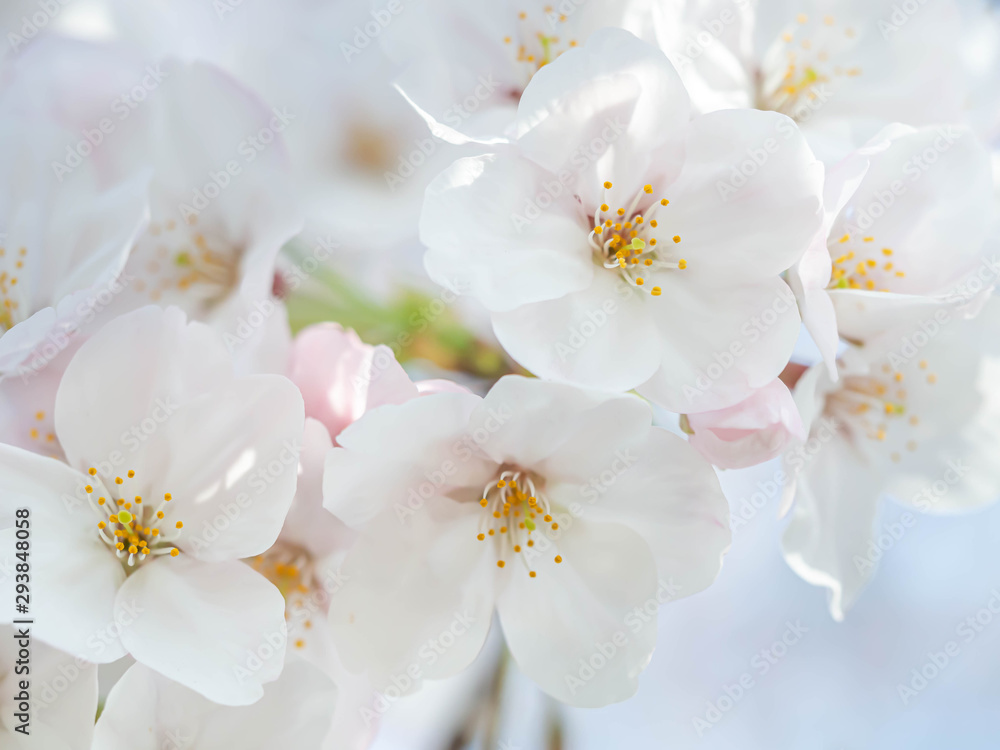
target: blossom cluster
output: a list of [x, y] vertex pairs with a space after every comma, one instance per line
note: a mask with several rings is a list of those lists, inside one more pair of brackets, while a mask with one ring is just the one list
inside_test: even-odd
[[470, 667], [497, 631], [517, 668], [556, 701], [595, 708], [632, 697], [656, 648], [658, 611], [713, 584], [731, 542], [730, 511], [718, 474], [775, 460], [781, 475], [782, 554], [798, 577], [826, 590], [832, 618], [843, 619], [877, 569], [876, 519], [885, 496], [922, 513], [962, 513], [1000, 497], [1000, 305], [992, 296], [1000, 270], [1000, 64], [1000, 20], [985, 6], [958, 0], [802, 0], [795, 9], [776, 0], [396, 0], [268, 3], [107, 0], [85, 13], [62, 1], [0, 11], [7, 43], [0, 69], [0, 700], [0, 746], [18, 748], [230, 747], [368, 748], [393, 701]]

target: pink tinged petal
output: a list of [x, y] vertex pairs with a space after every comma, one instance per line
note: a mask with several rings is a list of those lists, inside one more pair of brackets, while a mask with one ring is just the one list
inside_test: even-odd
[[315, 557], [322, 557], [341, 550], [346, 550], [353, 538], [351, 531], [338, 519], [323, 507], [323, 476], [327, 454], [332, 450], [332, 443], [326, 427], [318, 421], [306, 418], [296, 493], [282, 528], [279, 540], [300, 546], [307, 550]]
[[[428, 186], [420, 221], [420, 239], [428, 248], [424, 264], [433, 281], [456, 293], [472, 293], [491, 311], [511, 310], [530, 303], [553, 299], [586, 288], [595, 272], [587, 237], [590, 227], [564, 185], [553, 175], [521, 157], [506, 153], [459, 159]], [[545, 195], [547, 206], [541, 208], [536, 197]]]
[[295, 494], [304, 423], [304, 409], [301, 396], [293, 384], [281, 375], [257, 375], [235, 380], [223, 390], [207, 394], [179, 408], [160, 429], [169, 451], [164, 456], [162, 488], [173, 496], [165, 521], [185, 524], [177, 543], [183, 551], [205, 561], [245, 558], [261, 553], [274, 544]]
[[199, 750], [223, 750], [234, 747], [319, 747], [328, 726], [337, 697], [336, 687], [315, 667], [299, 660], [289, 663], [279, 679], [265, 688], [263, 697], [252, 706], [236, 707], [215, 705], [197, 693], [160, 675], [141, 664], [133, 665], [112, 689], [96, 727], [94, 750], [160, 750], [164, 747], [184, 747], [196, 740]]
[[[4, 490], [0, 499], [0, 525], [6, 527], [2, 533], [5, 550], [14, 550], [16, 509], [30, 509], [31, 551], [37, 561], [32, 570], [31, 612], [36, 621], [33, 632], [37, 638], [73, 655], [98, 663], [112, 662], [124, 655], [115, 620], [114, 605], [116, 594], [125, 577], [121, 564], [110, 549], [99, 537], [98, 524], [102, 519], [91, 508], [84, 489], [89, 480], [61, 462], [0, 444], [0, 469]], [[0, 588], [5, 596], [3, 612], [8, 622], [14, 617], [14, 577], [10, 576]]]
[[[328, 615], [335, 642], [347, 668], [353, 672], [365, 671], [378, 691], [394, 685], [402, 692], [418, 686], [422, 680], [448, 677], [467, 667], [481, 650], [491, 623], [494, 597], [492, 578], [496, 565], [488, 542], [476, 540], [481, 508], [474, 501], [463, 505], [442, 497], [430, 497], [423, 506], [404, 513], [391, 508], [368, 524], [340, 568], [346, 583], [332, 598]], [[408, 685], [400, 682], [402, 674], [410, 681]]]
[[633, 396], [619, 396], [510, 374], [496, 383], [470, 418], [470, 425], [481, 427], [486, 437], [480, 446], [497, 464], [512, 463], [526, 469], [534, 469], [542, 476], [584, 476], [593, 470], [596, 461], [612, 456], [617, 448], [648, 429], [652, 418], [648, 404]]
[[798, 311], [793, 293], [776, 275], [751, 285], [698, 287], [682, 278], [665, 286], [663, 294], [654, 306], [662, 339], [662, 364], [652, 378], [637, 389], [641, 395], [670, 410], [688, 414], [725, 408], [741, 401], [776, 378], [788, 362], [800, 330]]
[[[501, 576], [506, 585], [496, 604], [509, 649], [521, 670], [536, 682], [546, 693], [568, 704], [581, 707], [598, 707], [627, 699], [637, 691], [639, 675], [649, 663], [656, 642], [657, 582], [656, 564], [647, 544], [637, 532], [618, 524], [578, 520], [554, 544], [537, 544], [528, 563], [537, 574], [533, 579], [515, 558]], [[561, 556], [561, 563], [554, 562], [556, 553]]]
[[495, 313], [492, 318], [494, 332], [507, 353], [529, 371], [542, 378], [612, 391], [624, 391], [636, 387], [654, 374], [663, 354], [654, 316], [655, 303], [661, 301], [632, 290], [614, 271], [598, 268], [588, 289], [554, 300], [526, 306], [509, 312]]
[[299, 333], [294, 341], [289, 376], [301, 390], [306, 406], [306, 414], [322, 422], [334, 438], [368, 409], [387, 403], [399, 404], [415, 397], [418, 392], [387, 346], [373, 347], [363, 343], [357, 334], [334, 323], [322, 323], [308, 327]]
[[123, 629], [122, 640], [129, 653], [140, 663], [220, 704], [230, 706], [248, 705], [259, 700], [263, 693], [262, 685], [277, 679], [282, 669], [286, 645], [285, 602], [279, 591], [269, 582], [242, 562], [234, 561], [206, 564], [184, 555], [153, 560], [129, 577], [119, 592], [116, 604], [118, 611], [134, 613], [128, 626]]
[[81, 470], [111, 462], [136, 471], [142, 481], [153, 481], [161, 476], [163, 459], [169, 448], [163, 441], [161, 427], [181, 404], [227, 383], [232, 378], [230, 361], [223, 344], [215, 332], [202, 324], [187, 323], [181, 310], [146, 307], [112, 320], [82, 346], [67, 368], [56, 398], [55, 429], [69, 463]]
[[694, 433], [689, 441], [710, 461], [721, 468], [743, 468], [761, 463], [779, 455], [796, 440], [804, 441], [807, 435], [789, 389], [781, 381], [776, 379], [740, 403], [722, 410], [693, 414], [688, 417], [689, 424]]

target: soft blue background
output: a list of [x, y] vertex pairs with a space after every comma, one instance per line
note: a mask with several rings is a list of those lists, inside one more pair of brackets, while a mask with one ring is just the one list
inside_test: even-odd
[[[956, 625], [988, 603], [992, 589], [1000, 589], [1000, 505], [976, 514], [950, 518], [918, 516], [916, 524], [884, 555], [874, 580], [842, 624], [828, 616], [825, 591], [801, 581], [782, 560], [779, 544], [782, 527], [775, 498], [746, 525], [735, 531], [732, 548], [717, 583], [702, 594], [661, 607], [658, 647], [633, 699], [601, 710], [563, 709], [567, 750], [648, 749], [759, 750], [954, 750], [995, 750], [1000, 747], [1000, 616], [967, 644], [955, 634]], [[444, 748], [458, 715], [464, 711], [480, 675], [474, 671], [450, 684], [442, 684], [402, 705], [388, 717], [376, 750]], [[543, 749], [541, 723], [549, 704], [526, 679], [517, 675], [508, 685], [500, 750]], [[926, 661], [928, 651], [940, 651], [949, 640], [959, 641], [961, 653], [906, 706], [896, 688]], [[755, 686], [701, 738], [691, 722], [747, 670], [754, 674]], [[798, 621], [810, 631], [763, 677], [749, 661], [781, 635], [788, 620]], [[771, 464], [722, 475], [732, 510], [779, 467]], [[882, 523], [892, 523], [904, 511], [889, 502], [883, 504]]]

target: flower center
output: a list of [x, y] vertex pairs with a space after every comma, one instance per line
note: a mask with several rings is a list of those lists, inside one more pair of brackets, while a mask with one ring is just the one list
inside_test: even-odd
[[892, 260], [893, 250], [889, 248], [877, 249], [872, 236], [863, 237], [860, 244], [850, 233], [846, 233], [837, 240], [837, 245], [843, 245], [838, 256], [831, 246], [833, 262], [832, 278], [828, 289], [856, 289], [885, 292], [889, 292], [893, 280], [905, 278], [905, 273], [897, 268]]
[[152, 302], [159, 302], [166, 294], [179, 293], [188, 298], [194, 298], [209, 308], [225, 299], [238, 284], [241, 252], [227, 242], [219, 240], [197, 230], [197, 216], [191, 214], [184, 226], [171, 218], [163, 223], [152, 223], [133, 249], [134, 265], [138, 277], [133, 283], [133, 288], [140, 293], [147, 292]]
[[[148, 558], [168, 554], [175, 557], [181, 552], [176, 544], [184, 524], [180, 520], [171, 524], [165, 519], [173, 496], [166, 492], [156, 506], [144, 502], [141, 495], [130, 496], [125, 477], [115, 476], [113, 483], [104, 483], [93, 466], [88, 471], [89, 475], [96, 478], [99, 483], [97, 488], [89, 484], [84, 488], [92, 508], [101, 520], [97, 525], [100, 538], [113, 550], [129, 574]], [[127, 473], [128, 480], [134, 479], [136, 473], [130, 469]], [[99, 494], [105, 487], [111, 487], [106, 496]]]
[[[322, 599], [325, 600], [325, 590], [314, 581], [314, 568], [311, 555], [305, 550], [297, 546], [278, 542], [264, 554], [255, 557], [249, 561], [252, 568], [265, 577], [280, 591], [286, 602], [285, 619], [289, 621], [289, 628], [301, 624], [305, 630], [312, 629], [312, 622], [310, 618], [314, 612], [320, 611], [317, 598], [322, 593]], [[294, 641], [294, 646], [299, 649], [304, 648], [306, 644], [305, 638], [299, 637]]]
[[358, 123], [349, 127], [342, 155], [347, 164], [363, 173], [381, 178], [386, 172], [390, 172], [395, 168], [400, 149], [395, 146], [395, 140], [390, 133], [381, 130], [369, 123]]
[[[551, 5], [543, 8], [541, 14], [523, 11], [519, 12], [514, 36], [505, 36], [503, 41], [511, 50], [514, 56], [515, 68], [522, 74], [524, 87], [536, 72], [553, 61], [568, 49], [577, 46], [578, 42], [572, 38], [564, 45], [558, 33], [558, 26], [568, 21], [566, 14], [557, 14]], [[549, 28], [548, 32], [538, 30], [541, 28]]]
[[22, 247], [15, 253], [8, 253], [7, 249], [0, 246], [0, 334], [13, 327], [25, 318], [25, 312], [21, 309], [20, 298], [21, 291], [24, 287], [22, 278], [27, 249]]
[[[483, 541], [492, 536], [498, 557], [497, 566], [504, 569], [507, 560], [512, 556], [518, 557], [527, 569], [531, 578], [536, 578], [536, 571], [530, 569], [530, 550], [535, 547], [540, 526], [549, 525], [552, 531], [558, 531], [559, 525], [553, 520], [551, 507], [544, 494], [537, 491], [535, 482], [530, 474], [517, 470], [509, 469], [501, 472], [497, 481], [486, 484], [479, 502], [485, 511], [480, 521], [477, 539]], [[562, 562], [562, 556], [556, 555], [553, 560], [558, 564]]]
[[[920, 423], [919, 417], [911, 412], [907, 404], [907, 391], [903, 384], [904, 376], [902, 372], [896, 371], [888, 364], [882, 364], [880, 374], [845, 377], [841, 388], [828, 396], [824, 411], [856, 434], [881, 443], [885, 443], [894, 449], [890, 455], [893, 462], [900, 462], [901, 456], [900, 449], [915, 451], [919, 445], [912, 437], [912, 432]], [[937, 375], [929, 371], [925, 377], [928, 384], [933, 386], [937, 381]], [[919, 369], [926, 371], [929, 367], [927, 360], [920, 360]]]
[[665, 271], [682, 270], [688, 267], [685, 258], [674, 258], [670, 250], [682, 241], [679, 235], [673, 235], [671, 245], [660, 244], [654, 233], [659, 231], [659, 214], [670, 202], [665, 197], [657, 201], [648, 197], [654, 192], [652, 186], [647, 184], [636, 194], [628, 208], [622, 207], [612, 211], [607, 201], [609, 191], [613, 186], [611, 182], [603, 182], [605, 201], [595, 210], [593, 227], [588, 238], [595, 255], [605, 268], [617, 270], [626, 282], [638, 288], [648, 288], [651, 296], [661, 296], [662, 288], [648, 282]]
[[846, 78], [862, 75], [859, 67], [844, 67], [836, 62], [852, 50], [856, 43], [856, 32], [851, 28], [839, 28], [833, 16], [827, 15], [818, 21], [799, 13], [794, 24], [790, 24], [765, 53], [758, 76], [757, 108], [780, 112], [800, 121], [806, 119], [827, 101], [831, 93], [828, 89]]

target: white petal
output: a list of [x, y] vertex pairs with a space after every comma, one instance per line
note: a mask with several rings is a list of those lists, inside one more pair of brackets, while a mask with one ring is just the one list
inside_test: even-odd
[[285, 602], [279, 591], [263, 577], [241, 562], [234, 561], [206, 564], [184, 555], [151, 560], [126, 580], [119, 592], [116, 604], [119, 612], [134, 611], [133, 621], [123, 630], [122, 639], [129, 652], [137, 661], [218, 703], [231, 706], [248, 705], [257, 701], [263, 694], [262, 684], [275, 680], [281, 672], [286, 647]]
[[624, 391], [635, 387], [654, 374], [663, 353], [651, 310], [657, 300], [634, 291], [610, 270], [598, 269], [590, 288], [555, 300], [529, 305], [504, 313], [495, 313], [492, 317], [494, 333], [508, 354], [538, 377], [607, 390]]
[[[56, 432], [70, 464], [81, 470], [111, 462], [134, 470], [144, 481], [161, 475], [161, 458], [165, 453], [159, 428], [175, 406], [231, 380], [231, 367], [223, 344], [210, 329], [200, 324], [188, 324], [180, 310], [146, 307], [111, 321], [81, 347], [67, 368], [56, 398]], [[149, 449], [159, 443], [159, 452]]]
[[473, 293], [489, 310], [509, 310], [525, 304], [552, 299], [585, 288], [593, 276], [588, 219], [581, 215], [570, 186], [526, 159], [506, 153], [460, 159], [429, 185], [420, 221], [420, 239], [429, 249], [425, 257], [425, 267], [433, 280], [452, 291]]
[[687, 413], [725, 408], [741, 401], [776, 378], [788, 362], [800, 329], [798, 311], [793, 293], [781, 279], [775, 276], [751, 285], [700, 287], [681, 278], [667, 287], [654, 306], [663, 342], [661, 367], [650, 380], [638, 388], [640, 394], [672, 411]]
[[489, 435], [481, 447], [498, 464], [511, 463], [527, 469], [533, 469], [545, 477], [586, 477], [593, 471], [596, 461], [610, 460], [615, 450], [647, 430], [653, 417], [647, 404], [633, 396], [618, 396], [512, 375], [497, 382], [470, 418], [470, 426], [483, 428]]
[[465, 668], [480, 651], [490, 626], [493, 606], [492, 570], [496, 570], [489, 543], [476, 540], [481, 508], [475, 503], [459, 504], [447, 498], [431, 497], [422, 505], [402, 515], [390, 509], [368, 524], [340, 568], [346, 583], [333, 597], [330, 606], [330, 622], [338, 650], [351, 672], [366, 671], [376, 689], [383, 690], [393, 685], [403, 693], [423, 680], [447, 677]]
[[[538, 575], [532, 579], [521, 565], [513, 564], [506, 575], [507, 585], [496, 604], [507, 643], [520, 669], [550, 695], [563, 702], [579, 707], [598, 707], [627, 699], [637, 691], [639, 675], [649, 663], [656, 640], [657, 583], [656, 565], [647, 545], [637, 533], [622, 525], [577, 521], [556, 545], [536, 546], [537, 558], [528, 564]], [[563, 558], [560, 564], [553, 562], [556, 552]], [[642, 618], [632, 612], [637, 608], [643, 609]]]
[[200, 695], [139, 664], [132, 666], [112, 689], [96, 727], [94, 750], [160, 750], [165, 747], [185, 747], [196, 741], [198, 750], [227, 750], [236, 744], [247, 750], [283, 745], [306, 748], [318, 748], [330, 721], [336, 697], [336, 688], [318, 669], [298, 660], [289, 664], [280, 678], [265, 688], [263, 698], [251, 707], [216, 706]]
[[[0, 525], [6, 527], [3, 549], [14, 549], [15, 510], [19, 508], [30, 509], [31, 552], [36, 562], [32, 568], [31, 612], [36, 622], [33, 631], [36, 637], [62, 650], [98, 663], [107, 663], [124, 655], [114, 616], [114, 604], [117, 591], [125, 577], [121, 564], [108, 546], [100, 540], [97, 524], [102, 520], [91, 508], [84, 488], [89, 480], [59, 461], [0, 444], [0, 474], [3, 478], [4, 493], [0, 501]], [[6, 596], [3, 613], [12, 615], [14, 576], [9, 576], [2, 588]]]
[[873, 543], [873, 529], [876, 516], [880, 477], [869, 467], [867, 458], [840, 436], [835, 436], [825, 444], [797, 479], [793, 512], [781, 542], [786, 560], [792, 569], [807, 582], [828, 588], [830, 613], [837, 621], [842, 619], [870, 578], [875, 566], [869, 556], [868, 545]]
[[156, 436], [162, 435], [165, 452], [160, 455], [161, 489], [172, 494], [165, 521], [170, 528], [178, 521], [184, 524], [178, 543], [184, 552], [207, 561], [249, 557], [267, 550], [277, 537], [295, 493], [304, 421], [304, 407], [300, 393], [290, 381], [280, 375], [258, 375], [237, 379], [221, 390], [209, 393], [177, 408]]
[[588, 482], [559, 485], [551, 493], [557, 503], [572, 510], [574, 505], [580, 517], [597, 522], [625, 524], [642, 536], [655, 558], [660, 579], [671, 584], [671, 599], [688, 596], [704, 589], [715, 580], [730, 544], [729, 509], [714, 470], [685, 440], [660, 428], [651, 428], [642, 438], [623, 447], [621, 452], [594, 466]]

